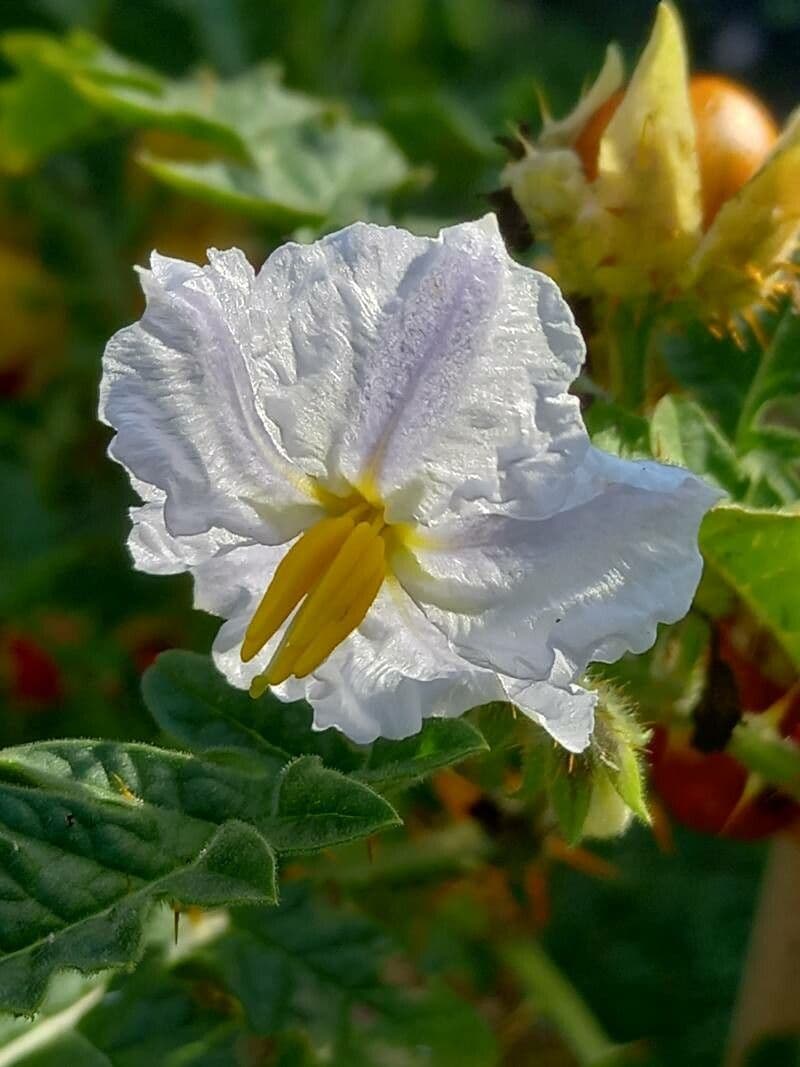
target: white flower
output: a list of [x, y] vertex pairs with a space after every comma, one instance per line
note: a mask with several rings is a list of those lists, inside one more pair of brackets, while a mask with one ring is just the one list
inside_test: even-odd
[[686, 612], [700, 576], [697, 527], [718, 493], [683, 469], [611, 457], [590, 446], [576, 399], [567, 392], [584, 359], [583, 341], [553, 281], [509, 259], [492, 215], [426, 239], [398, 229], [356, 224], [306, 247], [290, 243], [277, 250], [256, 275], [240, 251], [211, 252], [204, 268], [154, 254], [141, 279], [148, 303], [141, 321], [116, 333], [105, 350], [100, 416], [117, 431], [109, 453], [127, 468], [143, 505], [132, 510], [131, 550], [137, 567], [152, 573], [193, 572], [197, 607], [225, 618], [214, 645], [215, 662], [233, 684], [258, 693], [270, 681], [279, 697], [310, 701], [318, 728], [336, 725], [357, 742], [412, 735], [426, 716], [456, 715], [487, 700], [511, 700], [572, 751], [585, 747], [591, 730], [595, 697], [577, 682], [590, 660], [610, 661], [652, 645], [658, 621], [673, 622]]

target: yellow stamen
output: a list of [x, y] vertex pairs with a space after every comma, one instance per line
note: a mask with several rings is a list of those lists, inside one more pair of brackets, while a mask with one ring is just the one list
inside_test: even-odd
[[315, 670], [346, 637], [362, 622], [378, 593], [385, 578], [386, 570], [382, 555], [378, 566], [369, 573], [366, 580], [359, 582], [358, 592], [354, 590], [351, 602], [339, 617], [329, 620], [320, 630], [294, 664], [294, 675], [300, 679]]
[[354, 529], [355, 524], [350, 514], [336, 518], [327, 518], [317, 523], [307, 531], [290, 550], [279, 565], [247, 629], [241, 651], [242, 662], [250, 661], [277, 631], [301, 600], [324, 573]]
[[266, 670], [251, 682], [250, 694], [257, 698], [270, 685], [277, 685], [290, 676], [303, 677], [318, 667], [330, 654], [362, 621], [379, 591], [386, 574], [386, 528], [382, 510], [361, 501], [340, 517], [324, 519], [307, 531], [282, 561], [247, 630], [241, 653], [243, 661], [249, 660], [258, 652], [288, 617], [302, 598], [306, 597], [287, 629]]

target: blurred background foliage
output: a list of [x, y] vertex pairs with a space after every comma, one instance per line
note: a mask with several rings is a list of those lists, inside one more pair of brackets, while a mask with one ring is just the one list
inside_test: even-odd
[[[141, 299], [131, 265], [144, 262], [151, 249], [199, 261], [208, 246], [241, 245], [256, 262], [291, 234], [304, 238], [357, 216], [398, 221], [422, 232], [484, 212], [504, 157], [494, 140], [514, 120], [537, 122], [541, 89], [556, 113], [568, 107], [614, 37], [632, 54], [645, 38], [655, 5], [639, 2], [478, 0], [7, 0], [0, 2], [0, 425], [0, 739], [5, 746], [48, 736], [152, 737], [155, 729], [140, 704], [139, 676], [160, 650], [174, 646], [207, 651], [216, 623], [192, 610], [189, 578], [157, 579], [133, 572], [124, 546], [131, 493], [119, 468], [104, 457], [108, 434], [95, 417], [101, 351], [108, 335], [140, 314]], [[670, 850], [639, 826], [621, 841], [600, 846], [585, 863], [551, 861], [540, 905], [543, 942], [617, 1042], [647, 1038], [638, 1060], [659, 1067], [702, 1067], [720, 1058], [763, 857], [759, 846], [676, 832]], [[468, 873], [451, 874], [453, 893], [425, 885], [399, 895], [380, 888], [380, 864], [354, 893], [366, 910], [380, 915], [430, 973], [457, 979], [492, 1010], [492, 972], [485, 948], [506, 914], [531, 902], [492, 865], [477, 861]], [[793, 103], [800, 38], [798, 0], [686, 0], [682, 8], [697, 68], [727, 72], [748, 82], [783, 117]], [[452, 789], [438, 796], [420, 789], [420, 826], [454, 802]], [[536, 1052], [542, 1065], [575, 1062], [556, 1040], [547, 1051], [546, 1026]], [[243, 79], [227, 99], [208, 102], [216, 79]], [[409, 898], [430, 918], [424, 939], [409, 918]], [[313, 157], [323, 151], [333, 162], [322, 177], [314, 174]], [[510, 1033], [508, 1063], [529, 1062]], [[216, 193], [196, 196], [197, 167]], [[261, 114], [242, 103], [256, 92], [267, 102]], [[157, 107], [147, 95], [178, 78]], [[481, 832], [494, 832], [492, 811], [482, 811]], [[525, 856], [525, 836], [515, 827], [514, 846]], [[50, 44], [20, 34], [58, 34]], [[118, 55], [102, 53], [95, 36]]]

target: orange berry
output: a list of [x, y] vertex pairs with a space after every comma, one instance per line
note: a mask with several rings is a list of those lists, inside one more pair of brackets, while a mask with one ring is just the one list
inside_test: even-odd
[[696, 75], [691, 80], [690, 90], [692, 107], [695, 118], [703, 204], [704, 228], [708, 227], [723, 204], [737, 193], [761, 166], [778, 137], [778, 128], [770, 113], [756, 96], [730, 79], [714, 75]]
[[[739, 191], [762, 164], [778, 137], [778, 128], [770, 113], [754, 94], [730, 79], [716, 75], [694, 75], [690, 82], [690, 98], [696, 126], [704, 227], [708, 228], [722, 205]], [[607, 126], [622, 100], [624, 93], [620, 90], [609, 98], [590, 118], [573, 145], [581, 160], [587, 179], [594, 182], [597, 175], [600, 142]]]

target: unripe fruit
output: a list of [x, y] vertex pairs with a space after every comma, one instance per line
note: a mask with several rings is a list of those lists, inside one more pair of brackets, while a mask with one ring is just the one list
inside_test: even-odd
[[[754, 94], [730, 79], [717, 75], [694, 75], [690, 82], [690, 98], [696, 126], [704, 228], [708, 228], [722, 205], [735, 194], [761, 166], [778, 137], [778, 127], [767, 109]], [[620, 90], [609, 98], [591, 117], [579, 135], [573, 146], [581, 160], [587, 179], [593, 182], [597, 176], [599, 148], [605, 130], [623, 98], [624, 92]]]

